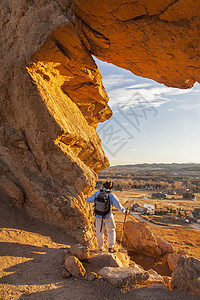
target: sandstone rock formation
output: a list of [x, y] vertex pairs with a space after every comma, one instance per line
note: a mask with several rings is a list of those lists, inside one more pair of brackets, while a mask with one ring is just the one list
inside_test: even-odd
[[139, 284], [143, 284], [149, 277], [149, 276], [148, 272], [138, 267], [139, 268], [127, 267], [103, 267], [99, 272], [99, 274], [103, 276], [103, 278], [107, 280], [108, 282], [117, 287], [122, 288], [126, 287], [126, 288]]
[[89, 263], [94, 265], [101, 269], [102, 268], [107, 266], [108, 267], [123, 267], [123, 263], [120, 260], [115, 254], [111, 253], [102, 253], [95, 255], [87, 260]]
[[[199, 72], [200, 65], [199, 52], [199, 24], [200, 18], [199, 14], [200, 2], [193, 0], [186, 1], [182, 0], [168, 0], [154, 1], [150, 0], [134, 1], [111, 0], [107, 1], [90, 0], [86, 2], [83, 0], [75, 0], [71, 8], [73, 21], [81, 38], [88, 49], [96, 56], [101, 59], [131, 71], [135, 74], [141, 76], [151, 78], [168, 86], [186, 88], [193, 86], [195, 81], [200, 81]], [[61, 5], [66, 1], [60, 0]]]
[[[95, 130], [98, 121], [103, 121], [111, 116], [111, 111], [107, 105], [108, 97], [103, 87], [100, 73], [90, 53], [82, 44], [73, 25], [69, 20], [56, 1], [4, 1], [0, 3], [2, 40], [1, 49], [1, 101], [0, 124], [0, 182], [1, 192], [5, 193], [16, 203], [24, 206], [29, 213], [42, 220], [63, 228], [69, 233], [73, 234], [79, 242], [92, 241], [92, 236], [83, 193], [88, 193], [94, 186], [97, 177], [95, 173], [108, 166], [108, 161], [101, 147], [100, 140]], [[67, 43], [66, 48], [61, 43], [60, 38]]]
[[71, 274], [75, 277], [84, 277], [86, 273], [86, 271], [83, 265], [79, 260], [78, 258], [72, 255], [71, 255], [66, 258], [65, 259], [65, 269]]
[[125, 233], [127, 244], [127, 249], [129, 252], [133, 252], [138, 253], [157, 258], [160, 258], [167, 254], [172, 253], [173, 253], [174, 250], [172, 246], [161, 238], [159, 237], [154, 236], [154, 235], [147, 225], [139, 222], [127, 221], [125, 225]]
[[196, 295], [200, 296], [200, 262], [199, 260], [192, 257], [181, 256], [178, 261], [177, 265], [174, 270], [172, 274], [172, 276], [171, 285], [172, 289], [178, 289]]
[[125, 68], [137, 75], [147, 77], [172, 87], [189, 88], [198, 80], [200, 64], [199, 53], [199, 1], [169, 0], [156, 2], [151, 0], [134, 1], [110, 0], [106, 1], [100, 0], [31, 0], [5, 0], [0, 3], [1, 44], [0, 59], [0, 86], [1, 96], [0, 129], [0, 192], [5, 194], [17, 204], [24, 207], [30, 214], [42, 220], [63, 228], [70, 234], [74, 235], [78, 241], [92, 243], [92, 234], [88, 218], [88, 212], [83, 195], [92, 191], [97, 178], [96, 173], [109, 165], [101, 147], [100, 140], [95, 130], [98, 123], [110, 118], [111, 112], [107, 104], [108, 98], [103, 86], [100, 73], [91, 55]]

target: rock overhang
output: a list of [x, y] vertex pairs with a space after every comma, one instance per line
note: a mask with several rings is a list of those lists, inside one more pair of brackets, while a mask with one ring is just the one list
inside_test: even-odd
[[[2, 96], [1, 126], [2, 130], [1, 147], [1, 160], [4, 165], [1, 176], [2, 188], [6, 193], [8, 181], [18, 188], [24, 196], [24, 205], [31, 214], [42, 220], [45, 212], [45, 221], [55, 224], [76, 235], [81, 241], [90, 239], [89, 217], [83, 195], [91, 191], [97, 178], [95, 173], [108, 166], [108, 161], [101, 147], [99, 138], [95, 130], [98, 122], [107, 120], [112, 114], [108, 104], [108, 97], [103, 86], [101, 75], [91, 55], [131, 71], [136, 75], [150, 78], [171, 87], [190, 88], [199, 78], [199, 43], [200, 19], [198, 14], [200, 3], [193, 1], [160, 1], [156, 3], [150, 0], [132, 1], [66, 0], [48, 1], [37, 2], [20, 1], [16, 4], [13, 0], [1, 4], [6, 23], [2, 21], [2, 30], [4, 34], [3, 46], [2, 80], [1, 84]], [[9, 140], [6, 134], [5, 127], [9, 128]], [[25, 71], [26, 66], [32, 79]]]

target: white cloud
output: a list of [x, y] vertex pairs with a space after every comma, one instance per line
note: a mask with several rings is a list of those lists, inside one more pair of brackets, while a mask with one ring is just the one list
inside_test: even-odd
[[147, 106], [159, 107], [161, 105], [167, 102], [171, 101], [171, 99], [165, 96], [162, 91], [162, 87], [161, 86], [160, 90], [157, 88], [146, 89], [142, 88], [143, 89], [135, 89], [137, 90], [126, 88], [128, 87], [121, 87], [123, 88], [118, 88], [114, 89], [109, 92], [109, 96], [110, 100], [109, 104], [111, 108], [115, 110], [115, 108], [123, 106], [125, 110], [131, 108], [129, 107], [143, 108]]
[[99, 66], [103, 71], [103, 82], [107, 92], [110, 100], [109, 104], [114, 112], [120, 109], [128, 110], [131, 106], [131, 108], [137, 108], [146, 106], [157, 108], [167, 103], [171, 102], [171, 108], [167, 109], [172, 112], [172, 107], [175, 111], [175, 109], [194, 111], [200, 112], [199, 101], [197, 98], [198, 94], [200, 91], [200, 85], [197, 83], [195, 83], [194, 87], [190, 89], [184, 89], [170, 88], [158, 83], [151, 80], [136, 76], [130, 72], [120, 68], [115, 67], [114, 65], [110, 64], [100, 61], [95, 58], [95, 59]]
[[152, 86], [152, 84], [150, 83], [140, 83], [142, 84], [137, 84], [127, 87], [129, 89], [133, 89], [144, 88]]
[[[117, 76], [117, 80], [119, 80], [121, 86], [119, 87], [116, 81], [112, 80], [115, 82], [115, 85], [110, 85], [110, 90], [109, 88], [108, 94], [110, 99], [109, 104], [114, 111], [123, 105], [125, 110], [129, 109], [131, 107], [139, 108], [140, 105], [142, 109], [145, 106], [152, 106], [157, 108], [166, 103], [173, 101], [178, 101], [175, 96], [188, 94], [192, 92], [190, 88], [189, 90], [184, 89], [184, 90], [166, 87], [157, 83], [153, 83], [131, 84], [127, 84], [129, 80], [124, 81], [122, 74], [120, 80], [120, 76]], [[126, 86], [125, 84], [126, 81]], [[111, 80], [110, 83], [111, 84]]]
[[113, 141], [113, 145], [119, 144], [122, 143], [122, 144], [125, 143], [132, 141], [132, 139], [122, 139], [118, 140], [115, 140]]
[[136, 80], [132, 78], [128, 78], [123, 75], [113, 74], [112, 75], [104, 76], [103, 79], [104, 86], [105, 86], [107, 90], [110, 89], [112, 89], [116, 87], [129, 85], [136, 81]]

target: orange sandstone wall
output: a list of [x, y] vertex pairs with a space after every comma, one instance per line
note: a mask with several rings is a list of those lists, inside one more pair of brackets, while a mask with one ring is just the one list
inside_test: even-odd
[[17, 205], [22, 206], [32, 215], [47, 222], [57, 225], [76, 237], [81, 242], [92, 242], [93, 236], [91, 230], [89, 217], [83, 194], [91, 192], [97, 179], [96, 173], [110, 165], [101, 147], [101, 142], [96, 132], [97, 123], [110, 118], [112, 113], [108, 105], [108, 97], [102, 83], [101, 75], [91, 55], [129, 70], [135, 74], [153, 79], [168, 86], [184, 88], [190, 88], [195, 81], [199, 81], [200, 55], [199, 37], [200, 29], [199, 6], [198, 1], [190, 0], [163, 1], [143, 0], [138, 1], [106, 0], [31, 0], [5, 0], [0, 3], [1, 48], [0, 79], [1, 99], [0, 122], [0, 191], [13, 200]]

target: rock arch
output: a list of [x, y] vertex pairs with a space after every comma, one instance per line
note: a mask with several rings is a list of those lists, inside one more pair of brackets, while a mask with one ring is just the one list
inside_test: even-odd
[[191, 88], [195, 81], [200, 81], [199, 74], [200, 63], [199, 44], [200, 21], [198, 1], [171, 0], [155, 2], [151, 0], [134, 1], [90, 0], [19, 0], [21, 1], [5, 0], [0, 4], [2, 41], [1, 48], [1, 73], [0, 152], [0, 190], [17, 203], [25, 207], [29, 213], [38, 218], [63, 228], [73, 235], [81, 242], [92, 242], [92, 237], [88, 212], [83, 195], [88, 193], [94, 187], [98, 172], [109, 165], [101, 146], [100, 140], [95, 130], [98, 122], [102, 122], [111, 117], [112, 113], [108, 105], [108, 96], [103, 87], [101, 75], [91, 55], [131, 71], [137, 75], [151, 78], [168, 86], [183, 88]]

